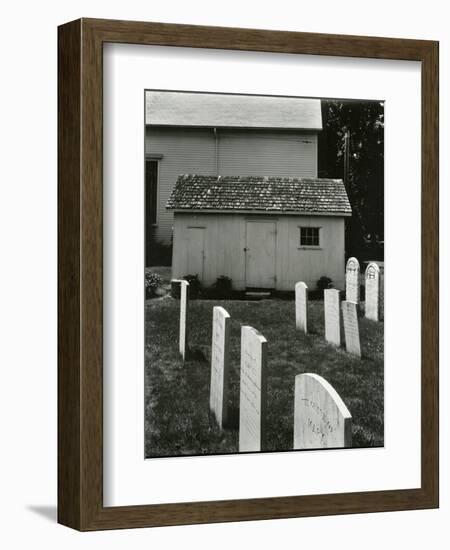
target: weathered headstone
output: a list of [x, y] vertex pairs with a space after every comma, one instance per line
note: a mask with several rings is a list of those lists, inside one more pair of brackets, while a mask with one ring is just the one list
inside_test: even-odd
[[361, 357], [361, 349], [359, 331], [359, 326], [357, 306], [354, 302], [347, 301], [343, 301], [342, 306], [344, 330], [346, 347], [347, 352]]
[[325, 329], [325, 339], [329, 342], [337, 346], [340, 346], [342, 341], [342, 328], [340, 306], [340, 291], [336, 289], [325, 289], [324, 294]]
[[305, 332], [306, 334], [308, 331], [308, 289], [307, 285], [303, 282], [297, 282], [295, 286], [295, 302], [296, 324], [296, 328]]
[[256, 330], [249, 326], [241, 326], [241, 359], [240, 392], [239, 439], [239, 452], [260, 451], [265, 448], [265, 417], [267, 396], [266, 385], [267, 340]]
[[310, 449], [331, 448], [352, 447], [352, 417], [346, 406], [339, 395], [327, 381], [319, 375], [306, 373], [295, 376], [294, 432], [294, 449]]
[[174, 279], [172, 282], [180, 285], [180, 309], [179, 332], [179, 350], [184, 362], [187, 358], [189, 349], [188, 344], [188, 304], [189, 284], [186, 280], [182, 280]]
[[381, 298], [380, 287], [380, 270], [377, 264], [373, 262], [368, 264], [365, 273], [365, 317], [372, 320], [377, 321], [380, 319], [380, 302]]
[[229, 371], [229, 345], [230, 323], [230, 316], [224, 308], [216, 305], [213, 309], [213, 323], [212, 336], [211, 361], [210, 409], [214, 414], [218, 424], [222, 429], [227, 422], [228, 418], [228, 393]]
[[346, 268], [346, 300], [356, 303], [359, 307], [360, 299], [360, 265], [357, 259], [352, 257], [347, 261]]

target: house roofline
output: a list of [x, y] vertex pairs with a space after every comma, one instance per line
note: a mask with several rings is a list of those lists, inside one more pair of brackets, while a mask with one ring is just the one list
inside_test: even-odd
[[160, 124], [145, 123], [146, 127], [157, 128], [187, 129], [214, 129], [214, 128], [222, 130], [246, 130], [269, 131], [296, 132], [300, 131], [306, 133], [317, 133], [323, 131], [323, 126], [317, 127], [287, 126], [257, 126], [231, 125], [197, 125], [189, 124], [191, 125], [179, 124]]
[[308, 212], [290, 211], [268, 210], [255, 210], [221, 209], [206, 209], [184, 208], [176, 208], [166, 207], [166, 210], [170, 210], [177, 213], [224, 214], [270, 215], [285, 216], [289, 215], [294, 216], [338, 217], [351, 217], [353, 213], [343, 212]]

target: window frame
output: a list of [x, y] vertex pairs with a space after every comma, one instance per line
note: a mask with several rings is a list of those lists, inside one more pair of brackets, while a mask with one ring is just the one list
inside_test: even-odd
[[[299, 225], [299, 249], [322, 249], [321, 242], [322, 237], [321, 232], [322, 226]], [[303, 235], [302, 234], [304, 230], [313, 232], [309, 235], [305, 235], [307, 239], [311, 239], [311, 244], [306, 244], [302, 242]], [[317, 231], [317, 245], [314, 241], [315, 237], [314, 231]]]

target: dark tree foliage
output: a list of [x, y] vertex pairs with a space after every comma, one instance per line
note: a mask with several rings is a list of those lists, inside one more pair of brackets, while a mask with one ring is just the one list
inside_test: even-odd
[[346, 256], [355, 256], [361, 260], [383, 260], [384, 256], [384, 103], [379, 101], [327, 100], [322, 100], [323, 131], [319, 135], [319, 177], [325, 177], [343, 179], [345, 184], [353, 212], [352, 217], [346, 221]]

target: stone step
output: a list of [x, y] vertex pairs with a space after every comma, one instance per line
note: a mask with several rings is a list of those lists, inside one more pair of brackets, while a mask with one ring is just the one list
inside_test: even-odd
[[258, 300], [261, 299], [270, 298], [272, 292], [268, 291], [246, 291], [245, 296], [248, 299]]

